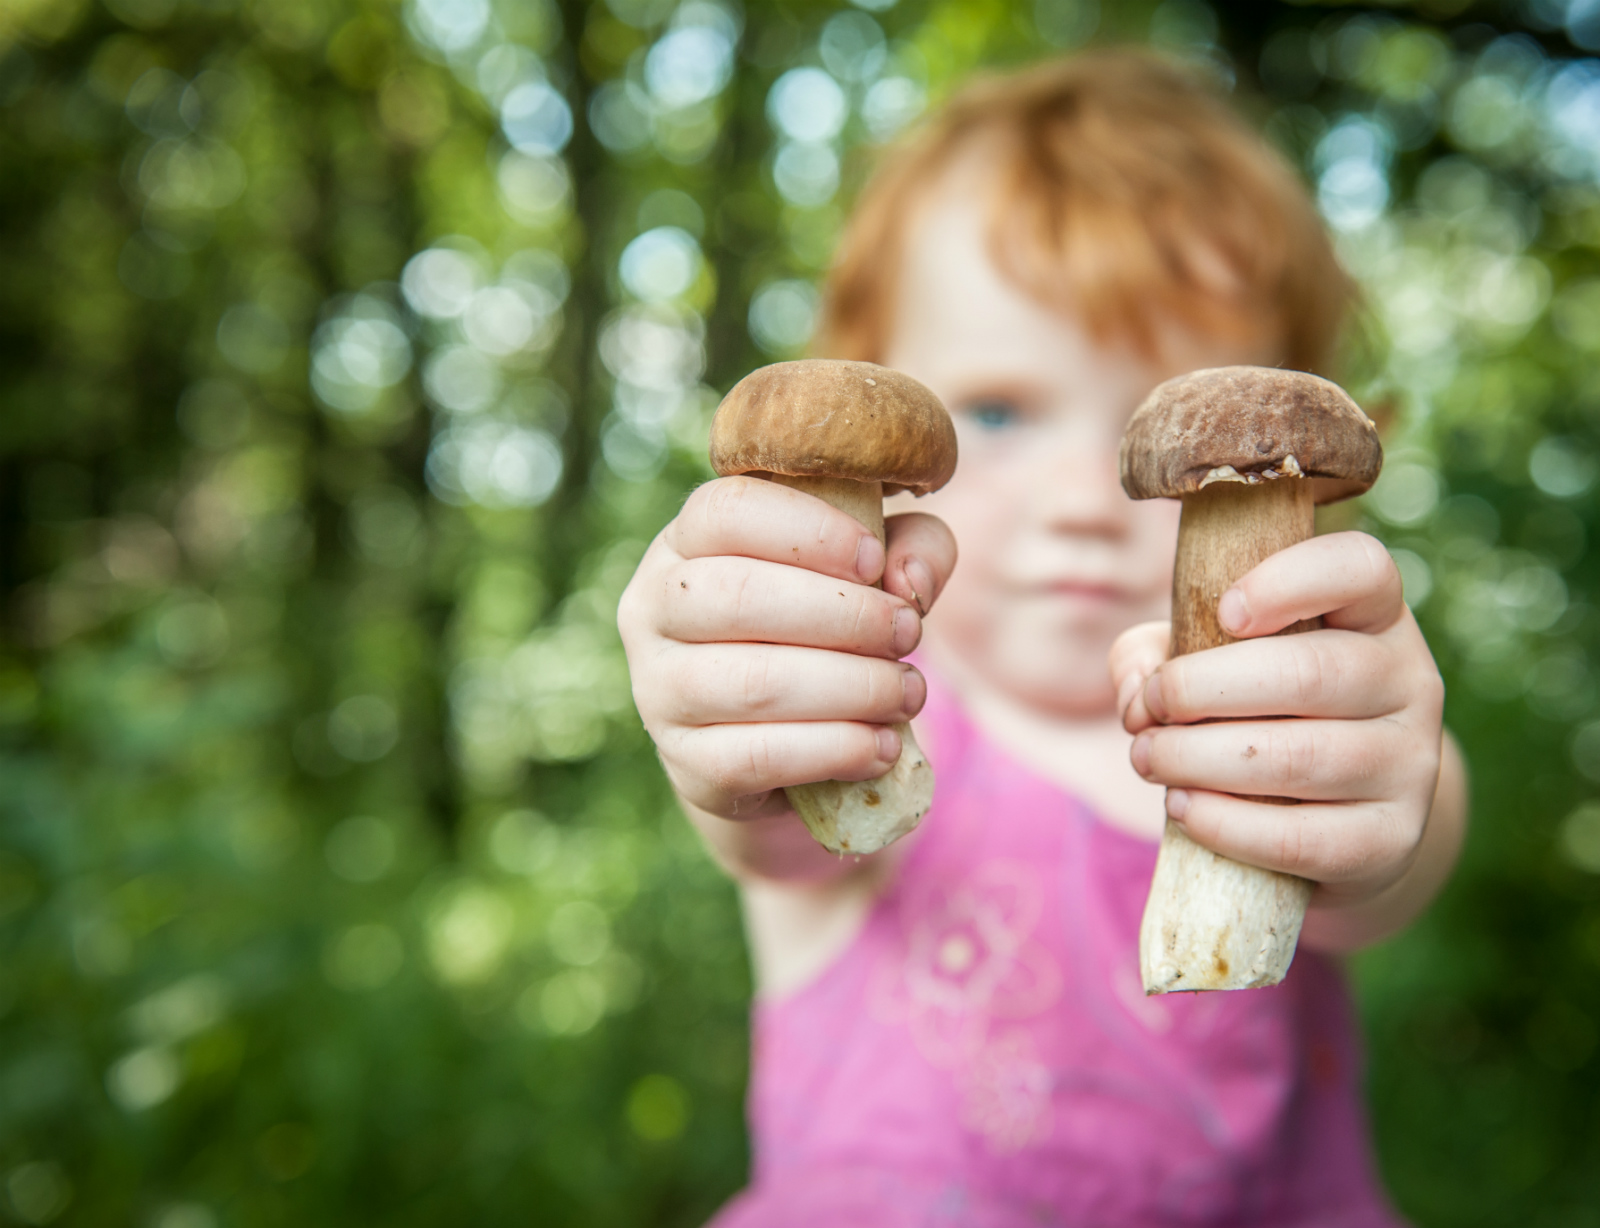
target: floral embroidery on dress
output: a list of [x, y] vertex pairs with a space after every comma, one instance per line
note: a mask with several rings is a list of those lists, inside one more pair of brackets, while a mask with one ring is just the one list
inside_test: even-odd
[[896, 908], [903, 943], [894, 959], [880, 963], [871, 998], [872, 1015], [885, 1023], [906, 1025], [916, 1049], [935, 1067], [952, 1071], [963, 1100], [963, 1124], [984, 1138], [995, 1151], [1012, 1151], [1049, 1137], [1052, 1076], [1023, 1030], [999, 1031], [1005, 1023], [1039, 1016], [1059, 999], [1064, 981], [1058, 965], [1034, 934], [1043, 911], [1044, 890], [1034, 870], [1022, 862], [995, 860], [980, 865], [962, 883], [906, 893]]
[[992, 1151], [1008, 1154], [1048, 1139], [1051, 1125], [1051, 1094], [1056, 1080], [1047, 1065], [1038, 1057], [1030, 1034], [1018, 1028], [993, 1039], [979, 1052], [959, 1078], [963, 1094], [962, 1125], [988, 1139]]

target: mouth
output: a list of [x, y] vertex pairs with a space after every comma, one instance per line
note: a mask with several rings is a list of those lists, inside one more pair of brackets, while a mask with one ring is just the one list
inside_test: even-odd
[[1061, 596], [1087, 602], [1100, 603], [1118, 603], [1127, 600], [1127, 593], [1119, 586], [1107, 583], [1070, 579], [1051, 582], [1042, 586], [1042, 591], [1053, 596]]

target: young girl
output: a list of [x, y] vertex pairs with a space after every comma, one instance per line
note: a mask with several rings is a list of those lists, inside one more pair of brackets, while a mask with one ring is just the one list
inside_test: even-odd
[[[1461, 764], [1441, 732], [1442, 685], [1383, 546], [1361, 533], [1332, 533], [1273, 556], [1221, 597], [1219, 619], [1242, 643], [1165, 662], [1176, 502], [1129, 502], [1118, 486], [1117, 445], [1129, 415], [1155, 383], [1191, 369], [1245, 362], [1316, 370], [1326, 362], [1350, 293], [1310, 204], [1291, 171], [1206, 88], [1156, 58], [1125, 51], [1084, 57], [967, 89], [892, 159], [865, 194], [828, 285], [822, 352], [904, 370], [937, 392], [956, 420], [961, 462], [950, 486], [889, 520], [887, 549], [842, 512], [777, 483], [730, 477], [701, 486], [647, 552], [619, 613], [638, 706], [686, 812], [740, 887], [758, 982], [751, 1100], [755, 1177], [718, 1226], [1394, 1225], [1371, 1166], [1354, 1023], [1336, 956], [1392, 934], [1421, 912], [1450, 872], [1465, 821]], [[1136, 936], [1164, 815], [1215, 851], [1319, 883], [1289, 978], [1272, 990], [1145, 999], [1140, 990]], [[911, 716], [937, 775], [936, 802], [915, 834], [874, 857], [840, 860], [814, 844], [781, 792], [790, 783], [880, 776], [900, 753], [890, 723]], [[1319, 615], [1325, 630], [1267, 639], [1294, 620]], [[1294, 796], [1301, 805], [1276, 808], [1231, 795]]]

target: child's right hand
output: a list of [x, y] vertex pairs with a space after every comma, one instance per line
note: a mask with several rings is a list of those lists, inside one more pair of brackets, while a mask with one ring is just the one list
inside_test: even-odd
[[768, 480], [732, 476], [701, 485], [653, 542], [620, 601], [618, 618], [637, 706], [674, 789], [688, 805], [720, 818], [745, 820], [788, 811], [783, 786], [832, 779], [871, 779], [886, 772], [900, 756], [900, 738], [888, 725], [915, 716], [926, 698], [926, 684], [917, 669], [900, 661], [921, 639], [921, 620], [950, 575], [956, 556], [955, 541], [943, 522], [924, 514], [897, 515], [886, 522], [887, 549], [856, 520], [812, 496]]

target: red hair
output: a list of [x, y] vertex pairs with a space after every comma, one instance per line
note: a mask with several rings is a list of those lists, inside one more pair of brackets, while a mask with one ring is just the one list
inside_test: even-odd
[[817, 349], [832, 357], [881, 361], [890, 338], [904, 240], [919, 207], [958, 157], [977, 150], [998, 160], [990, 190], [990, 251], [1001, 273], [1040, 302], [1071, 311], [1100, 342], [1123, 341], [1148, 358], [1158, 357], [1161, 328], [1174, 323], [1213, 337], [1274, 337], [1284, 366], [1317, 371], [1329, 363], [1354, 292], [1298, 174], [1215, 91], [1188, 71], [1149, 52], [1113, 50], [1077, 55], [1009, 76], [981, 78], [959, 92], [889, 155], [861, 196], [826, 283]]

